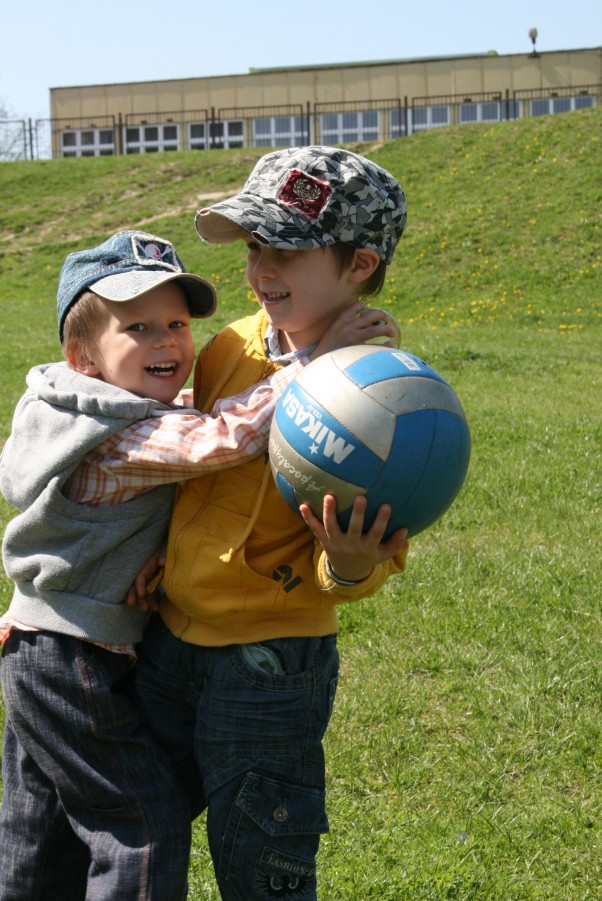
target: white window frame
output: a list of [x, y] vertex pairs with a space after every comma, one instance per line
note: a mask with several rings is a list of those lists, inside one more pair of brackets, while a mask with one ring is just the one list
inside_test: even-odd
[[301, 114], [291, 115], [261, 116], [253, 119], [253, 147], [285, 147], [298, 146], [303, 143], [303, 118]]
[[496, 100], [475, 102], [469, 101], [459, 104], [459, 123], [464, 124], [500, 122], [501, 118], [502, 106], [502, 101]]
[[[189, 148], [197, 150], [243, 148], [245, 135], [244, 126], [244, 119], [231, 119], [233, 120], [208, 121], [189, 123], [188, 131]], [[192, 136], [192, 128], [198, 129], [199, 134]]]
[[[115, 136], [113, 127], [91, 127], [78, 129], [65, 129], [60, 132], [60, 146], [61, 158], [111, 155], [115, 155]], [[73, 143], [65, 144], [65, 137], [73, 138]], [[100, 140], [106, 137], [108, 132], [111, 136], [111, 141]]]
[[[437, 104], [433, 106], [416, 107], [409, 111], [412, 122], [411, 129], [413, 132], [430, 129], [438, 127], [445, 127], [451, 125], [451, 106], [448, 104]], [[424, 122], [416, 123], [415, 118], [417, 112], [424, 112]]]
[[[136, 154], [169, 151], [180, 149], [179, 140], [179, 124], [171, 122], [165, 123], [145, 123], [134, 125], [125, 125], [123, 129], [123, 144], [126, 154]], [[170, 132], [175, 131], [175, 136]]]
[[389, 110], [389, 135], [391, 139], [407, 136], [407, 122], [409, 121], [410, 111], [407, 111], [407, 118], [405, 114], [406, 110], [403, 108], [396, 107]]
[[542, 98], [533, 98], [530, 102], [530, 113], [533, 117], [542, 115], [553, 114], [572, 111], [587, 108], [591, 108], [595, 106], [594, 96], [587, 94], [578, 94], [569, 96]]
[[[207, 149], [207, 124], [206, 120], [201, 122], [194, 122], [188, 123], [188, 145], [189, 149], [199, 150], [203, 150]], [[193, 134], [193, 130], [198, 133]]]
[[[380, 110], [355, 110], [353, 111], [346, 111], [322, 113], [320, 117], [320, 132], [322, 144], [333, 144], [349, 143], [367, 140], [378, 140], [380, 136]], [[375, 122], [367, 121], [374, 116]]]
[[245, 135], [244, 128], [244, 119], [234, 119], [215, 122], [209, 122], [208, 136], [209, 138], [209, 146], [218, 149], [226, 149], [243, 148]]

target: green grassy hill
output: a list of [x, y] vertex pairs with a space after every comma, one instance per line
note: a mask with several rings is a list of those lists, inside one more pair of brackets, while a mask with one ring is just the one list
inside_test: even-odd
[[[600, 897], [601, 629], [602, 266], [602, 109], [494, 125], [439, 129], [388, 144], [353, 147], [388, 168], [402, 182], [408, 198], [409, 222], [380, 300], [402, 324], [402, 347], [427, 359], [453, 384], [465, 408], [474, 443], [467, 483], [448, 515], [413, 542], [406, 574], [391, 581], [375, 598], [341, 610], [342, 679], [327, 743], [331, 832], [324, 840], [320, 860], [321, 897], [327, 901], [461, 899], [583, 901]], [[202, 245], [193, 228], [194, 210], [239, 190], [260, 151], [248, 150], [0, 164], [0, 320], [2, 324], [0, 442], [9, 433], [11, 412], [30, 364], [61, 356], [56, 337], [55, 295], [58, 272], [66, 253], [102, 240], [119, 228], [141, 227], [173, 240], [188, 267], [216, 281], [221, 305], [214, 319], [196, 324], [199, 343], [223, 323], [253, 309], [244, 283], [244, 247]], [[196, 832], [191, 869], [191, 898], [217, 899], [201, 823]], [[10, 602], [10, 585], [0, 579], [0, 611]], [[12, 513], [2, 503], [0, 517], [3, 523]]]
[[[387, 167], [403, 183], [409, 202], [409, 224], [391, 269], [384, 300], [421, 342], [433, 329], [462, 328], [503, 319], [515, 325], [574, 330], [599, 321], [601, 164], [600, 109], [518, 122], [435, 130], [381, 146], [363, 145], [357, 148]], [[238, 313], [245, 303], [243, 247], [210, 247], [200, 243], [192, 226], [195, 209], [238, 190], [261, 150], [166, 154], [0, 164], [0, 266], [3, 333], [11, 336], [8, 362], [18, 381], [31, 360], [54, 355], [54, 301], [58, 271], [67, 252], [103, 240], [117, 228], [142, 227], [173, 239], [188, 267], [216, 279], [222, 301], [217, 318], [206, 325], [204, 335]], [[13, 326], [15, 303], [22, 311], [20, 336]]]

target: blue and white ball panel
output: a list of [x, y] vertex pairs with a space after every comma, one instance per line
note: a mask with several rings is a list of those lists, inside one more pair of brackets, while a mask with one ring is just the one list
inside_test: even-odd
[[359, 391], [357, 386], [345, 375], [333, 353], [321, 356], [300, 372], [290, 387], [300, 387], [306, 391], [305, 403], [308, 409], [317, 408], [321, 411], [319, 415], [327, 414], [338, 423], [345, 422], [354, 422], [353, 434], [357, 441], [363, 443], [384, 460], [389, 453], [395, 429], [395, 418], [393, 414], [386, 416], [381, 404], [366, 393]]
[[361, 389], [375, 383], [397, 377], [421, 376], [428, 377], [447, 384], [441, 375], [434, 369], [419, 358], [405, 351], [387, 348], [363, 345], [356, 345], [336, 350], [327, 355], [339, 369], [346, 372], [351, 380]]
[[[436, 380], [429, 376], [419, 375], [410, 377], [395, 377], [388, 380], [368, 385], [363, 389], [362, 394], [373, 399], [385, 409], [397, 417], [421, 409], [446, 410], [464, 419], [464, 412], [455, 394], [449, 385], [442, 381]], [[349, 375], [349, 370], [345, 370], [345, 376]]]
[[392, 513], [385, 538], [399, 527], [407, 527], [412, 536], [436, 521], [454, 500], [465, 478], [470, 455], [470, 435], [462, 407], [450, 385], [429, 365], [405, 351], [365, 345], [343, 348], [318, 358], [299, 373], [278, 403], [272, 425], [269, 449], [273, 474], [281, 494], [296, 513], [300, 502], [306, 500], [319, 517], [325, 493], [335, 494], [339, 523], [347, 528], [354, 498], [361, 493], [368, 497], [365, 525], [369, 527], [382, 503], [392, 504]]
[[[372, 426], [372, 430], [359, 435], [348, 430], [340, 421], [344, 418], [345, 402], [343, 398], [339, 404], [339, 415], [332, 414], [312, 396], [306, 393], [298, 382], [293, 382], [286, 389], [275, 410], [274, 422], [287, 445], [296, 448], [300, 456], [319, 467], [322, 472], [357, 485], [371, 484], [381, 471], [385, 457], [389, 451], [397, 422], [391, 414], [386, 414], [390, 422], [389, 428], [382, 430], [391, 433], [385, 443], [385, 456], [382, 451], [382, 439], [370, 442], [370, 438], [375, 436], [376, 420]], [[382, 417], [382, 409], [373, 402], [369, 402], [377, 414]], [[361, 428], [355, 430], [363, 433], [365, 425], [361, 423]]]
[[423, 375], [441, 377], [430, 367], [418, 358], [401, 350], [393, 350], [380, 347], [366, 347], [365, 350], [370, 352], [357, 354], [344, 353], [355, 349], [351, 347], [335, 351], [331, 354], [342, 370], [346, 371], [351, 379], [361, 388], [374, 383], [401, 376], [406, 377], [416, 375]]
[[[412, 413], [400, 418], [391, 454], [375, 487], [368, 486], [369, 501], [366, 516], [366, 523], [371, 524], [381, 504], [392, 504], [392, 512], [386, 535], [398, 528], [409, 527], [410, 535], [417, 534], [439, 518], [451, 504], [463, 483], [468, 465], [470, 443], [466, 424], [463, 419], [448, 411], [426, 410]], [[348, 524], [351, 511], [341, 510], [340, 522], [344, 527]], [[446, 477], [442, 480], [440, 472], [446, 472]]]
[[358, 397], [365, 396], [373, 399], [396, 415], [416, 409], [416, 405], [438, 409], [447, 409], [464, 418], [464, 412], [452, 388], [438, 372], [418, 358], [404, 351], [381, 348], [352, 346], [335, 351], [312, 362], [311, 369], [302, 371], [297, 378], [298, 382], [306, 387], [310, 393], [319, 391], [320, 402], [332, 412], [338, 410], [340, 415], [341, 388], [347, 380], [361, 390], [361, 394], [351, 391], [354, 401], [353, 415], [365, 415], [364, 410], [357, 408]]
[[322, 502], [326, 493], [333, 493], [337, 497], [338, 509], [345, 509], [352, 504], [355, 496], [366, 493], [364, 485], [352, 483], [347, 479], [339, 479], [334, 473], [325, 473], [323, 466], [313, 463], [291, 446], [281, 431], [278, 422], [274, 419], [270, 433], [269, 444], [269, 453], [272, 470], [277, 485], [281, 493], [291, 508], [298, 513], [299, 504], [303, 501], [307, 502], [319, 517], [322, 512]]

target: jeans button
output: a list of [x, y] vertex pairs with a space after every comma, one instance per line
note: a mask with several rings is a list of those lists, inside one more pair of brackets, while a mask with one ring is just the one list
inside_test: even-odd
[[283, 806], [278, 806], [273, 812], [273, 817], [276, 822], [281, 823], [285, 822], [288, 818], [289, 815], [287, 809]]

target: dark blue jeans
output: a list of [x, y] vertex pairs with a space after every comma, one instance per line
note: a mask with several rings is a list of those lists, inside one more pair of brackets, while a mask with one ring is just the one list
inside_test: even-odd
[[4, 790], [0, 819], [0, 901], [181, 901], [185, 898], [190, 844], [189, 805], [166, 756], [155, 741], [130, 695], [124, 689], [124, 680], [132, 665], [131, 660], [73, 637], [47, 632], [14, 632], [9, 635], [0, 664], [6, 716], [2, 763]]
[[311, 901], [316, 898], [316, 858], [321, 834], [329, 830], [325, 807], [325, 771], [322, 741], [332, 710], [338, 674], [337, 637], [280, 639], [257, 644], [217, 648], [191, 645], [174, 637], [157, 615], [147, 629], [134, 675], [140, 704], [159, 741], [164, 745], [185, 785], [194, 816], [206, 807], [208, 840], [221, 897], [227, 901]]

